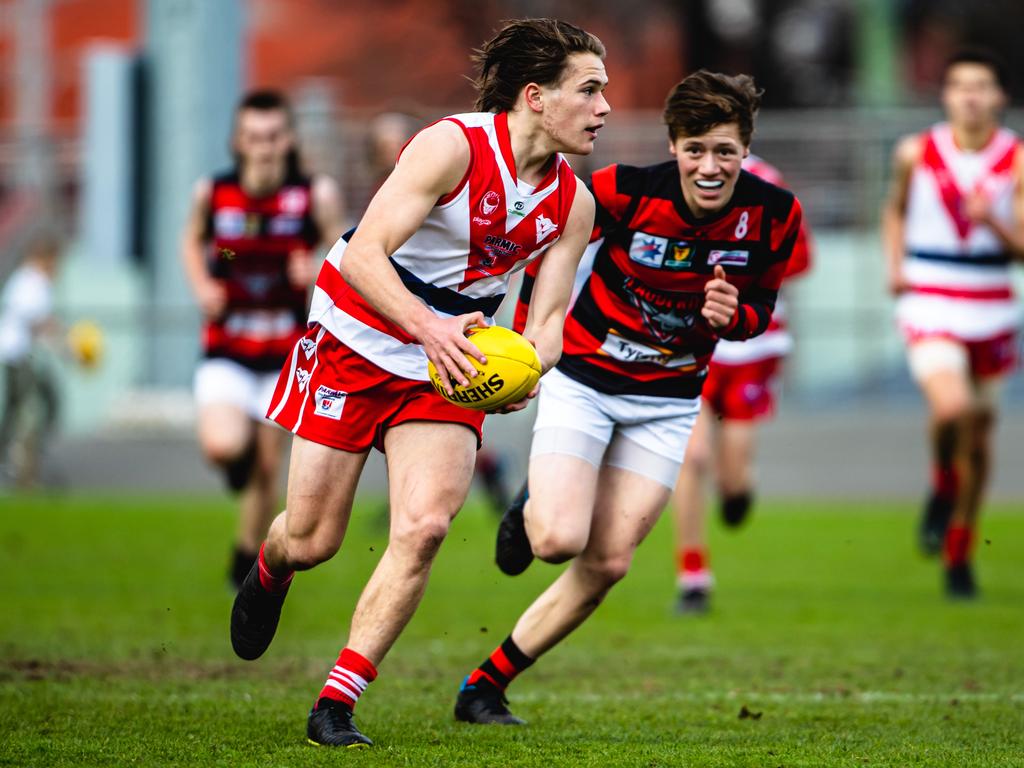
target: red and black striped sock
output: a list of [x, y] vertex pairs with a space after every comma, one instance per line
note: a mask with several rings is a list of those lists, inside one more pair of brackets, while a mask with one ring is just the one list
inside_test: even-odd
[[969, 561], [973, 542], [973, 528], [960, 524], [952, 524], [947, 528], [944, 546], [945, 564], [950, 567], [961, 565]]
[[956, 500], [959, 487], [957, 470], [955, 466], [951, 463], [934, 463], [932, 469], [932, 481], [934, 494], [939, 498], [951, 503]]
[[509, 683], [520, 673], [533, 664], [535, 660], [530, 658], [517, 647], [510, 634], [502, 643], [483, 663], [470, 674], [465, 685], [474, 685], [483, 680], [488, 681], [501, 691], [505, 690]]
[[264, 551], [267, 542], [264, 542], [260, 548], [257, 560], [258, 564], [258, 573], [261, 584], [266, 591], [273, 593], [281, 593], [287, 591], [291, 583], [294, 576], [294, 571], [289, 571], [285, 576], [278, 576], [272, 573], [266, 563]]

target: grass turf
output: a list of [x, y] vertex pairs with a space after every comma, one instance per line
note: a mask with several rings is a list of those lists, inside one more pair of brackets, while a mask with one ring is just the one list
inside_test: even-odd
[[229, 501], [184, 496], [179, 498], [0, 497], [0, 569], [4, 619], [0, 627], [0, 765], [219, 765], [299, 766], [332, 764], [418, 766], [1024, 766], [1024, 568], [1021, 564], [1024, 517], [1005, 505], [986, 512], [979, 552], [980, 601], [952, 604], [941, 597], [938, 565], [912, 550], [914, 518], [907, 504], [762, 504], [748, 529], [734, 533], [711, 528], [718, 587], [711, 616], [678, 618], [672, 614], [673, 572], [669, 525], [664, 519], [639, 552], [633, 571], [585, 626], [513, 684], [512, 709], [531, 723], [526, 728], [473, 727], [453, 722], [451, 708], [460, 679], [505, 637], [515, 618], [557, 571], [537, 564], [516, 580], [501, 577], [491, 563], [494, 518], [472, 505], [457, 520], [436, 564], [424, 603], [359, 706], [358, 721], [378, 746], [362, 753], [312, 748], [304, 740], [305, 715], [340, 644], [355, 599], [387, 540], [372, 503], [359, 507], [342, 553], [332, 562], [296, 579], [276, 641], [263, 660], [249, 664], [233, 659], [226, 632], [231, 598], [224, 581], [234, 514]]

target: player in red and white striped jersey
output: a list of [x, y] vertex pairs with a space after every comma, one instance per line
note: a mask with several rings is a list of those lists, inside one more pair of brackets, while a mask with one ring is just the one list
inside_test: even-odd
[[927, 401], [934, 484], [920, 527], [921, 547], [929, 554], [944, 548], [947, 593], [953, 597], [973, 597], [977, 591], [971, 564], [972, 543], [991, 462], [991, 445], [1001, 381], [1016, 364], [1020, 307], [1012, 290], [1010, 264], [1024, 257], [1024, 155], [1019, 137], [1000, 125], [1000, 113], [1006, 102], [1003, 69], [999, 62], [983, 51], [966, 51], [954, 56], [946, 66], [942, 97], [948, 121], [901, 140], [894, 153], [892, 190], [883, 212], [883, 230], [891, 293], [897, 296], [897, 319], [907, 341], [910, 372]]
[[[593, 173], [591, 184], [597, 207], [593, 264], [565, 324], [563, 357], [542, 384], [529, 464], [529, 499], [509, 507], [499, 528], [495, 559], [506, 574], [520, 573], [536, 557], [549, 563], [573, 562], [517, 621], [510, 635], [464, 682], [456, 702], [456, 717], [473, 723], [520, 723], [505, 707], [475, 707], [482, 698], [502, 696], [510, 681], [584, 622], [629, 568], [635, 550], [657, 520], [675, 484], [700, 403], [708, 363], [719, 338], [746, 339], [768, 328], [777, 293], [800, 229], [801, 208], [793, 195], [742, 170], [760, 97], [751, 79], [701, 71], [684, 78], [669, 95], [665, 111], [672, 161], [648, 167], [613, 165]], [[539, 295], [534, 285], [527, 317], [536, 312]]]
[[[560, 154], [588, 154], [610, 108], [602, 93], [607, 82], [601, 41], [578, 27], [548, 18], [511, 22], [480, 50], [477, 112], [450, 116], [426, 128], [410, 141], [354, 231], [343, 236], [328, 255], [316, 283], [307, 333], [295, 347], [281, 374], [269, 415], [294, 433], [286, 510], [274, 521], [257, 563], [237, 595], [231, 618], [232, 645], [239, 656], [253, 660], [270, 645], [293, 574], [332, 558], [342, 544], [360, 471], [372, 446], [385, 451], [390, 487], [391, 531], [388, 546], [359, 600], [342, 650], [309, 716], [306, 735], [317, 744], [359, 747], [370, 743], [352, 722], [352, 709], [421, 600], [433, 559], [469, 490], [484, 414], [455, 406], [436, 393], [427, 378], [428, 358], [446, 380], [466, 384], [483, 356], [465, 335], [471, 326], [488, 324], [506, 292], [510, 275], [543, 255], [534, 310], [524, 334], [535, 344], [543, 369], [551, 367], [561, 354], [563, 321], [575, 271], [593, 225], [594, 201]], [[522, 409], [535, 392], [505, 410]]]
[[[765, 333], [744, 341], [720, 340], [715, 349], [702, 395], [703, 404], [688, 445], [686, 455], [673, 496], [676, 535], [678, 606], [680, 613], [707, 611], [712, 581], [705, 532], [706, 513], [704, 499], [706, 481], [709, 474], [714, 475], [719, 494], [722, 520], [729, 526], [741, 525], [751, 508], [753, 483], [752, 470], [756, 424], [774, 413], [775, 390], [782, 362], [794, 343], [786, 327], [785, 311], [781, 295], [776, 303], [771, 322]], [[811, 255], [806, 220], [793, 249], [785, 276], [787, 280], [806, 271], [810, 265]], [[776, 186], [783, 186], [782, 174], [774, 166], [751, 153], [743, 162], [744, 169]]]
[[340, 196], [334, 181], [324, 176], [307, 177], [299, 167], [292, 116], [285, 98], [275, 91], [254, 91], [242, 99], [236, 113], [233, 146], [237, 164], [229, 172], [197, 182], [183, 238], [182, 255], [187, 278], [204, 315], [203, 358], [195, 374], [199, 442], [208, 460], [224, 469], [230, 488], [241, 492], [241, 513], [230, 573], [236, 589], [250, 570], [278, 503], [278, 474], [286, 436], [264, 418], [281, 365], [304, 330], [309, 291], [315, 275], [314, 252], [322, 243], [334, 243], [343, 228]]

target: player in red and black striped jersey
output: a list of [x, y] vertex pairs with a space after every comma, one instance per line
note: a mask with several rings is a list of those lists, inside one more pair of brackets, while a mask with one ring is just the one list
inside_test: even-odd
[[[673, 161], [648, 167], [613, 165], [594, 173], [591, 186], [596, 205], [592, 267], [565, 322], [562, 359], [541, 385], [529, 470], [529, 494], [508, 509], [499, 527], [496, 557], [500, 568], [511, 575], [523, 571], [535, 556], [547, 562], [573, 562], [519, 619], [509, 637], [465, 680], [455, 712], [484, 691], [501, 692], [516, 675], [580, 625], [628, 570], [636, 547], [653, 527], [671, 494], [698, 411], [708, 363], [719, 338], [745, 339], [766, 331], [801, 223], [801, 208], [793, 194], [740, 170], [748, 149], [760, 96], [751, 79], [700, 71], [682, 80], [668, 96], [665, 112]], [[479, 717], [475, 722], [518, 723], [507, 717]]]
[[231, 578], [237, 587], [251, 567], [277, 506], [277, 474], [287, 435], [264, 418], [282, 364], [304, 331], [309, 289], [316, 275], [314, 252], [319, 245], [336, 241], [343, 229], [340, 196], [334, 181], [324, 176], [305, 176], [299, 168], [291, 114], [286, 100], [274, 91], [256, 91], [243, 98], [237, 111], [233, 144], [237, 165], [227, 173], [197, 182], [182, 245], [182, 256], [187, 278], [204, 315], [203, 358], [195, 375], [199, 441], [207, 459], [225, 470], [230, 487], [242, 492], [240, 522], [231, 565]]

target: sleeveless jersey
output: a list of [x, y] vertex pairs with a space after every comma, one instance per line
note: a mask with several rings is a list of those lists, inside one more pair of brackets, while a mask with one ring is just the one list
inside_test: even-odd
[[[440, 199], [417, 230], [390, 258], [405, 287], [428, 305], [438, 316], [447, 317], [478, 311], [490, 320], [506, 294], [510, 276], [557, 242], [565, 227], [576, 192], [576, 178], [567, 162], [557, 154], [548, 173], [534, 190], [517, 179], [506, 113], [466, 113], [443, 118], [460, 126], [469, 143], [471, 154], [468, 170], [457, 189]], [[379, 314], [342, 278], [339, 268], [352, 232], [348, 233], [332, 248], [318, 276], [309, 317], [310, 325], [319, 323], [356, 352], [390, 373], [410, 379], [427, 381], [427, 358], [421, 346], [399, 327]]]
[[[762, 334], [742, 342], [723, 339], [716, 345], [713, 362], [729, 365], [741, 365], [786, 356], [791, 350], [794, 343], [787, 326], [785, 306], [782, 294], [777, 299], [769, 328]], [[805, 272], [810, 268], [811, 256], [806, 220], [801, 227], [789, 261], [785, 277], [790, 278]], [[777, 168], [751, 152], [742, 164], [744, 169], [775, 186], [785, 187], [782, 175]]]
[[237, 171], [214, 177], [207, 221], [207, 236], [210, 242], [208, 260], [211, 277], [221, 280], [227, 292], [227, 308], [222, 317], [206, 323], [203, 330], [204, 356], [232, 359], [254, 370], [270, 371], [279, 369], [296, 342], [303, 334], [308, 288], [292, 286], [287, 274], [289, 254], [296, 250], [311, 250], [320, 241], [321, 235], [312, 215], [311, 183], [309, 178], [291, 173], [276, 192], [262, 197], [252, 197], [242, 188]]
[[[719, 338], [744, 339], [765, 332], [800, 228], [802, 210], [792, 194], [742, 171], [729, 204], [715, 215], [701, 219], [694, 218], [682, 196], [678, 166], [674, 161], [647, 167], [612, 165], [594, 173], [591, 184], [596, 204], [593, 266], [567, 318], [559, 370], [574, 379], [603, 393], [692, 398], [700, 394], [714, 347]], [[705, 284], [712, 278], [715, 265], [724, 267], [728, 280], [739, 288], [739, 305], [731, 327], [715, 333], [701, 315]], [[524, 324], [533, 283], [525, 276], [516, 325]]]
[[951, 127], [943, 122], [922, 134], [923, 154], [911, 173], [904, 228], [905, 252], [903, 275], [910, 288], [897, 300], [897, 320], [911, 339], [937, 335], [968, 341], [984, 341], [1017, 329], [1021, 312], [1013, 294], [1010, 270], [1011, 255], [990, 228], [970, 223], [961, 209], [967, 193], [979, 190], [990, 198], [995, 216], [1012, 226], [1013, 220], [1014, 168], [1021, 141], [1008, 129], [1000, 129], [980, 152], [966, 152], [956, 148]]

